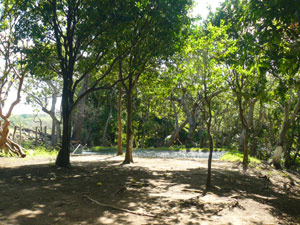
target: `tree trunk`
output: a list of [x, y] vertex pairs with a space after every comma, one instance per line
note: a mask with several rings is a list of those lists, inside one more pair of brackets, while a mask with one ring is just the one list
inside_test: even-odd
[[56, 165], [60, 167], [66, 167], [70, 166], [70, 151], [71, 131], [71, 109], [73, 102], [72, 88], [72, 83], [70, 83], [71, 79], [66, 78], [66, 80], [64, 77], [64, 82], [62, 98], [62, 106], [63, 126], [62, 147], [56, 159]]
[[286, 131], [288, 130], [289, 122], [289, 105], [287, 102], [284, 107], [284, 117], [278, 137], [277, 144], [273, 157], [272, 162], [276, 169], [280, 169], [282, 168], [280, 162], [281, 164], [281, 157], [284, 150], [285, 141]]
[[186, 147], [193, 147], [193, 140], [196, 128], [197, 128], [197, 124], [195, 120], [193, 118], [192, 122], [189, 122], [190, 127], [189, 128], [189, 132], [188, 134], [186, 144], [185, 142]]
[[56, 137], [57, 143], [61, 143], [61, 128], [60, 125], [61, 127], [60, 121], [56, 120]]
[[124, 164], [128, 164], [133, 163], [132, 151], [133, 149], [133, 138], [132, 119], [132, 90], [130, 87], [127, 91], [127, 96], [126, 94], [127, 100], [127, 134], [126, 152], [125, 159], [123, 163]]
[[[257, 99], [250, 99], [249, 102], [249, 109], [247, 122], [248, 126], [248, 129], [251, 129], [253, 126], [253, 117], [254, 113], [255, 105], [257, 101]], [[240, 136], [239, 145], [239, 150], [242, 151], [244, 150], [244, 143], [246, 132], [246, 128], [244, 127], [243, 126], [242, 131]], [[249, 132], [248, 135], [249, 137]]]
[[167, 142], [167, 147], [171, 147], [177, 139], [178, 137], [180, 132], [188, 122], [187, 118], [178, 128], [174, 130], [173, 134], [172, 134], [170, 139], [168, 143]]
[[[3, 126], [0, 121], [0, 125], [1, 128], [0, 133], [0, 137], [1, 135], [0, 142], [0, 151], [3, 150], [4, 150], [5, 153], [11, 155], [11, 156], [16, 155], [22, 157], [26, 157], [26, 155], [23, 151], [22, 147], [10, 139], [8, 137], [10, 123], [8, 120], [7, 116], [4, 116], [0, 111], [0, 116], [3, 120], [4, 122]], [[21, 130], [21, 127], [20, 128]]]
[[208, 167], [207, 180], [206, 185], [206, 189], [209, 189], [211, 186], [211, 167], [212, 163], [213, 147], [213, 139], [211, 133], [211, 121], [212, 119], [211, 108], [209, 100], [206, 98], [209, 110], [209, 116], [207, 124], [207, 129], [209, 140], [209, 150]]
[[[82, 130], [85, 112], [85, 102], [86, 98], [84, 96], [78, 104], [76, 108], [76, 116], [74, 116], [75, 120], [74, 119], [74, 124], [72, 136], [72, 140], [82, 142], [81, 135], [82, 137]], [[83, 81], [81, 87], [79, 95], [80, 96], [87, 90], [88, 86], [88, 76], [86, 76]]]
[[119, 89], [118, 106], [118, 150], [117, 155], [121, 155], [123, 154], [122, 149], [122, 120], [121, 116], [122, 108], [122, 88], [120, 85]]
[[52, 119], [52, 123], [51, 134], [51, 146], [54, 148], [57, 144], [56, 128], [56, 124], [55, 120]]
[[273, 157], [272, 162], [276, 169], [280, 169], [282, 168], [280, 164], [281, 160], [282, 153], [283, 153], [286, 140], [285, 140], [287, 129], [288, 131], [291, 122], [293, 122], [298, 114], [298, 112], [300, 108], [300, 95], [298, 95], [297, 103], [296, 104], [293, 113], [289, 120], [289, 113], [291, 106], [291, 99], [290, 101], [285, 103], [284, 108], [284, 117], [283, 121], [278, 137], [277, 146], [274, 153]]
[[[149, 104], [148, 104], [146, 113], [145, 114], [142, 119], [143, 121], [142, 128], [143, 126], [142, 131], [142, 136], [141, 145], [140, 145], [143, 150], [144, 146], [146, 131], [145, 124], [147, 123], [148, 119], [150, 104]], [[148, 102], [150, 103], [150, 101]]]
[[244, 149], [243, 160], [243, 164], [244, 168], [247, 168], [249, 162], [248, 155], [248, 129], [246, 126], [245, 131], [244, 146], [243, 151]]
[[236, 93], [237, 95], [238, 104], [239, 110], [239, 114], [242, 126], [242, 129], [245, 129], [245, 133], [243, 147], [243, 166], [245, 170], [247, 169], [249, 161], [248, 160], [248, 137], [249, 127], [247, 119], [246, 119], [244, 114], [244, 110], [242, 106], [242, 97], [238, 94], [240, 93]]
[[102, 146], [105, 146], [106, 142], [107, 129], [108, 127], [109, 121], [111, 117], [112, 111], [112, 94], [111, 92], [110, 99], [110, 109], [109, 114], [106, 121], [103, 134], [102, 142]]

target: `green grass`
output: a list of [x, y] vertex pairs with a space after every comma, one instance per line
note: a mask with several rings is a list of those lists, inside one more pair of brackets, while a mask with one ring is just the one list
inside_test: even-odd
[[[240, 152], [236, 150], [230, 150], [224, 154], [220, 159], [226, 161], [241, 161], [242, 163], [243, 159], [243, 153]], [[250, 163], [253, 163], [258, 164], [262, 162], [258, 159], [254, 157], [249, 156], [249, 159]]]
[[42, 146], [39, 146], [33, 149], [25, 149], [26, 155], [26, 157], [30, 157], [28, 158], [35, 157], [52, 157], [57, 156], [58, 152], [57, 150], [50, 150]]
[[[24, 148], [23, 150], [26, 154], [26, 158], [44, 157], [53, 157], [57, 156], [58, 152], [56, 149], [52, 150], [48, 149], [43, 146], [39, 146], [35, 147], [29, 148]], [[10, 157], [10, 155], [6, 154], [5, 153], [0, 151], [0, 156], [3, 157]]]

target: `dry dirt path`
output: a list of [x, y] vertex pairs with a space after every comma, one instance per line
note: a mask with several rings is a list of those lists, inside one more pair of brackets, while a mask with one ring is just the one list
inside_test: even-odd
[[213, 165], [213, 172], [212, 183], [215, 187], [205, 194], [206, 169], [207, 165], [207, 160], [163, 159], [135, 158], [136, 163], [129, 165], [120, 165], [124, 157], [90, 156], [71, 156], [72, 168], [62, 169], [54, 167], [54, 158], [15, 159], [0, 157], [0, 224], [28, 225], [79, 224], [185, 224], [294, 224], [300, 223], [300, 176], [287, 172], [277, 171], [267, 166], [260, 165], [250, 169], [245, 173], [239, 164], [214, 160]]

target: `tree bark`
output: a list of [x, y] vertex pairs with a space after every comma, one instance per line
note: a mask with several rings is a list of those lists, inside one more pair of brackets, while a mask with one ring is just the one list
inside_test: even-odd
[[123, 164], [128, 164], [133, 163], [132, 151], [133, 149], [133, 138], [132, 119], [132, 88], [129, 88], [126, 95], [127, 99], [127, 137], [126, 150], [125, 159], [123, 162]]
[[[82, 142], [82, 137], [81, 139], [82, 134], [82, 130], [85, 112], [85, 103], [86, 99], [87, 98], [83, 97], [76, 107], [77, 108], [76, 112], [76, 116], [73, 117], [77, 119], [74, 120], [74, 125], [73, 129], [72, 140]], [[81, 87], [79, 95], [80, 97], [88, 88], [88, 82], [89, 78], [90, 77], [86, 76], [83, 81]]]
[[280, 164], [281, 160], [281, 157], [284, 150], [286, 133], [289, 128], [290, 124], [294, 121], [297, 115], [300, 108], [300, 95], [298, 95], [297, 103], [296, 104], [293, 112], [289, 120], [289, 113], [291, 106], [291, 100], [285, 103], [284, 108], [284, 117], [283, 121], [278, 137], [277, 145], [273, 156], [272, 162], [276, 169], [280, 169], [282, 168]]
[[183, 129], [188, 122], [187, 118], [179, 127], [176, 127], [178, 128], [174, 130], [173, 134], [172, 134], [170, 139], [167, 144], [167, 147], [171, 147], [177, 139], [181, 130]]
[[72, 85], [72, 79], [70, 79], [71, 75], [70, 77], [64, 77], [64, 81], [62, 99], [62, 105], [63, 125], [63, 126], [62, 147], [56, 159], [56, 165], [60, 167], [66, 167], [70, 166], [70, 151], [71, 131], [71, 108], [73, 104], [73, 97], [71, 89]]
[[[143, 126], [142, 131], [142, 138], [140, 147], [141, 147], [143, 150], [144, 146], [146, 131], [145, 124], [147, 123], [148, 119], [150, 105], [149, 103], [147, 106], [146, 112], [142, 119], [143, 121], [142, 128]], [[148, 102], [150, 103], [150, 101]]]
[[[249, 109], [247, 122], [248, 126], [248, 129], [251, 129], [253, 126], [253, 117], [254, 113], [255, 105], [257, 101], [257, 99], [250, 99], [249, 102]], [[243, 151], [244, 147], [244, 143], [246, 134], [246, 130], [244, 126], [243, 125], [242, 131], [240, 136], [239, 145], [239, 150], [242, 151]], [[249, 137], [249, 134], [248, 135]]]
[[106, 142], [107, 129], [108, 127], [109, 121], [111, 117], [112, 111], [112, 92], [110, 95], [110, 109], [109, 114], [106, 121], [103, 134], [102, 142], [102, 146], [105, 146]]
[[193, 118], [192, 122], [190, 119], [189, 125], [190, 125], [189, 129], [189, 133], [188, 134], [186, 144], [185, 142], [186, 147], [193, 147], [193, 140], [195, 133], [196, 127], [197, 129], [197, 124], [195, 120]]
[[117, 155], [121, 155], [123, 154], [122, 149], [122, 120], [121, 116], [122, 108], [122, 97], [123, 93], [122, 92], [122, 88], [120, 85], [119, 89], [118, 104], [118, 150]]
[[[57, 119], [55, 118], [52, 117], [52, 121], [51, 138], [51, 143], [52, 147], [55, 147], [56, 146], [58, 141], [58, 137], [56, 135], [56, 126], [57, 124], [55, 120]], [[55, 93], [52, 94], [52, 99], [51, 112], [52, 112], [54, 117], [55, 117], [55, 110], [57, 99], [57, 94]]]
[[242, 97], [238, 94], [240, 93], [236, 93], [237, 95], [238, 104], [239, 110], [239, 114], [242, 125], [242, 129], [245, 129], [245, 134], [243, 148], [243, 166], [245, 170], [247, 169], [249, 161], [248, 160], [248, 138], [249, 126], [244, 114], [244, 110], [242, 106]]
[[209, 101], [206, 97], [206, 99], [208, 106], [209, 112], [209, 116], [207, 124], [207, 129], [209, 140], [209, 152], [208, 165], [207, 180], [206, 185], [206, 189], [209, 189], [211, 186], [211, 167], [212, 163], [213, 147], [213, 139], [211, 133], [211, 122], [212, 118], [211, 107], [210, 99]]

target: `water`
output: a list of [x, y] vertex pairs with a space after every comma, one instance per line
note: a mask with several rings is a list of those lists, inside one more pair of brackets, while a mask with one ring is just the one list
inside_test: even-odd
[[[149, 150], [146, 149], [142, 150], [134, 150], [133, 152], [133, 156], [148, 158], [208, 158], [209, 156], [209, 152], [193, 151], [183, 151], [163, 150]], [[98, 152], [82, 151], [82, 154], [88, 154], [109, 155], [116, 155], [116, 150], [102, 150]], [[226, 153], [226, 152], [222, 151], [224, 152], [213, 152], [213, 159], [218, 159]]]

